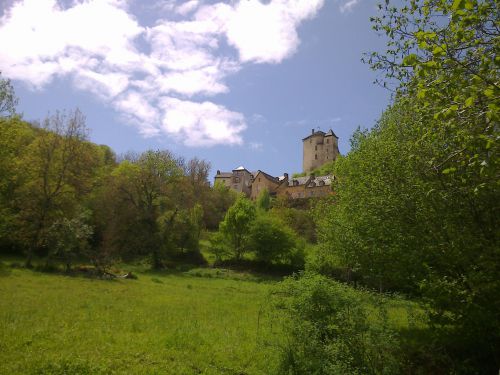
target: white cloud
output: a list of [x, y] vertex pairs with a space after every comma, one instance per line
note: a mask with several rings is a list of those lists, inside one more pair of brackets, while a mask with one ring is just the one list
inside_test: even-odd
[[339, 9], [341, 13], [351, 12], [354, 8], [355, 6], [359, 4], [360, 0], [347, 0], [339, 6]]
[[217, 144], [242, 144], [242, 139], [240, 134], [246, 127], [245, 120], [242, 114], [228, 110], [224, 107], [210, 102], [204, 102], [200, 103], [189, 101], [184, 101], [174, 98], [166, 97], [159, 100], [159, 105], [164, 112], [162, 122], [162, 129], [169, 134], [173, 134], [177, 139], [189, 146], [211, 146]]
[[175, 10], [178, 14], [185, 15], [186, 15], [194, 11], [199, 5], [199, 1], [197, 0], [191, 0], [177, 6]]
[[[258, 0], [220, 1], [207, 4], [200, 0], [181, 1], [169, 0], [141, 6], [156, 15], [155, 23], [149, 27], [141, 25], [125, 0], [71, 0], [63, 7], [59, 0], [17, 0], [5, 11], [0, 19], [0, 69], [7, 77], [24, 82], [34, 89], [42, 89], [53, 80], [65, 76], [70, 77], [76, 88], [92, 93], [114, 108], [123, 118], [137, 126], [142, 135], [149, 136], [169, 135], [190, 146], [208, 146], [218, 144], [242, 144], [242, 131], [247, 127], [244, 115], [207, 100], [195, 103], [194, 97], [209, 97], [230, 91], [225, 81], [228, 75], [237, 73], [245, 63], [279, 63], [295, 53], [300, 43], [297, 29], [302, 22], [315, 16], [325, 0], [273, 0], [263, 3]], [[235, 48], [238, 56], [220, 45], [224, 42]], [[350, 0], [345, 6], [353, 7], [358, 0]]]

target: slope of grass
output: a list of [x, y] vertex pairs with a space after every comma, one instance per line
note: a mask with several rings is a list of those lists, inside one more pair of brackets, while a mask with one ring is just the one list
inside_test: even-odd
[[[144, 264], [122, 265], [123, 269], [138, 275], [138, 279], [103, 280], [44, 273], [23, 269], [10, 267], [0, 261], [0, 374], [261, 374], [272, 374], [277, 366], [285, 339], [281, 330], [280, 313], [269, 308], [270, 294], [279, 278], [225, 269], [179, 267], [167, 272], [150, 272]], [[373, 306], [370, 322], [377, 325], [381, 317], [376, 314], [375, 305], [382, 303], [387, 306], [390, 325], [401, 331], [422, 327], [420, 316], [422, 311], [416, 304], [400, 298], [379, 296], [365, 291], [358, 291], [370, 312]]]
[[115, 373], [124, 374], [268, 374], [278, 360], [277, 343], [279, 332], [274, 332], [265, 309], [267, 293], [272, 284], [218, 277], [201, 277], [196, 273], [160, 274], [139, 274], [138, 280], [121, 280], [107, 281], [40, 273], [21, 269], [6, 270], [0, 276], [0, 373], [11, 374]]

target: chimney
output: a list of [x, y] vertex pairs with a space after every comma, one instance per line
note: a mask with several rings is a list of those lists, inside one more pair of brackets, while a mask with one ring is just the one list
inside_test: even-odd
[[314, 127], [312, 130], [312, 135], [314, 135], [315, 131], [314, 132]]
[[220, 175], [221, 171], [220, 173], [220, 170], [217, 170], [217, 173], [215, 174]]

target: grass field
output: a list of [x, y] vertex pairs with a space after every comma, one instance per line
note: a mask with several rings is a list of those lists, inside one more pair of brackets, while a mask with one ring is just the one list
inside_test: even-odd
[[245, 281], [245, 275], [215, 270], [211, 274], [203, 270], [172, 274], [139, 274], [138, 280], [118, 280], [108, 281], [41, 273], [22, 269], [10, 269], [4, 266], [0, 278], [0, 374], [73, 374], [115, 373], [120, 374], [268, 374], [277, 361], [278, 353], [279, 325], [271, 325], [266, 312], [266, 301], [271, 282]]
[[[140, 266], [126, 266], [138, 275], [138, 279], [103, 280], [39, 272], [7, 266], [8, 261], [0, 264], [0, 374], [255, 374], [271, 374], [278, 364], [282, 335], [279, 317], [269, 307], [269, 292], [278, 280], [235, 271], [208, 268], [190, 269], [168, 273], [152, 273]], [[408, 314], [413, 304], [401, 299], [386, 298], [390, 306], [389, 313], [392, 325], [405, 329], [411, 324]], [[365, 301], [373, 301], [373, 295], [368, 293]]]

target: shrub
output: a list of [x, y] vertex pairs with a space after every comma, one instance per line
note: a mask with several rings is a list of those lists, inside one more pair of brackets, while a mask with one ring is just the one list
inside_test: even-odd
[[273, 262], [278, 263], [294, 265], [302, 267], [304, 263], [304, 252], [303, 254], [304, 243], [298, 239], [294, 232], [280, 220], [270, 215], [259, 215], [254, 221], [250, 229], [249, 238], [249, 247], [255, 254], [257, 259], [271, 265]]
[[[282, 282], [273, 293], [273, 304], [284, 312], [286, 340], [287, 344], [283, 347], [280, 374], [399, 374], [401, 370], [401, 362], [397, 360], [399, 343], [396, 333], [388, 328], [387, 319], [379, 319], [380, 323], [374, 324], [369, 322], [369, 316], [374, 312], [367, 309], [367, 301], [362, 299], [360, 293], [350, 288], [319, 275], [310, 273], [303, 273], [298, 277], [291, 277]], [[386, 317], [383, 306], [379, 306], [379, 312]]]

